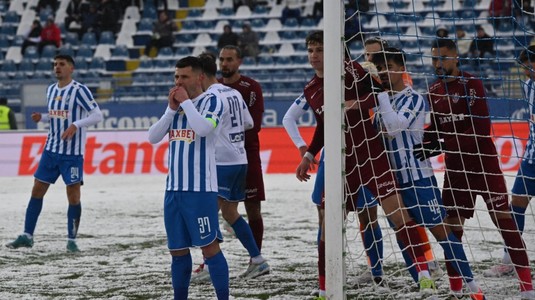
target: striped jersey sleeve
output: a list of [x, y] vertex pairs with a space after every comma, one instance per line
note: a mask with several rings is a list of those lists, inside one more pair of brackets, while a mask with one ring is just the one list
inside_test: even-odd
[[214, 130], [205, 136], [198, 135], [191, 127], [184, 112], [180, 107], [172, 122], [169, 131], [169, 155], [168, 159], [169, 167], [169, 171], [166, 183], [166, 190], [171, 191], [218, 192], [215, 153], [215, 148], [216, 138], [219, 133], [219, 121], [223, 111], [223, 107], [221, 102], [215, 95], [202, 93], [199, 97], [192, 99], [195, 107], [200, 115], [214, 123]]
[[50, 85], [47, 90], [47, 104], [50, 126], [45, 149], [54, 153], [69, 155], [83, 155], [85, 150], [87, 128], [83, 127], [79, 128], [71, 140], [66, 140], [61, 139], [62, 135], [69, 126], [74, 122], [87, 117], [89, 112], [98, 106], [91, 92], [88, 87], [78, 82], [73, 80], [70, 84], [64, 87], [60, 88], [57, 83]]
[[528, 104], [529, 113], [530, 117], [528, 123], [529, 121], [529, 136], [524, 154], [523, 159], [528, 161], [528, 163], [533, 164], [535, 163], [535, 80], [529, 79], [524, 82], [523, 86], [523, 90], [525, 98]]

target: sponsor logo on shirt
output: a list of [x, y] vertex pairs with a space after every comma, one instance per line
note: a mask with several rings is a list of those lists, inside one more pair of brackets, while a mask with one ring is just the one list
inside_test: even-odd
[[169, 141], [182, 141], [190, 143], [195, 139], [195, 132], [191, 129], [174, 129], [169, 131]]
[[454, 115], [439, 117], [440, 123], [441, 124], [442, 124], [459, 121], [464, 121], [465, 117], [465, 115], [464, 114], [460, 114], [458, 115]]
[[69, 111], [67, 110], [49, 110], [49, 117], [54, 118], [63, 119], [67, 119], [69, 115]]
[[235, 143], [244, 141], [244, 132], [239, 132], [241, 133], [230, 133], [229, 135], [229, 139], [231, 143]]

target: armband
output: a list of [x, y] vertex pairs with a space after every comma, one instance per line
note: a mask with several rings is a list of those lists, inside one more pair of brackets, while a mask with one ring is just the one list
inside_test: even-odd
[[313, 160], [314, 162], [314, 157], [310, 152], [306, 152], [303, 157], [308, 159], [308, 160], [312, 162]]

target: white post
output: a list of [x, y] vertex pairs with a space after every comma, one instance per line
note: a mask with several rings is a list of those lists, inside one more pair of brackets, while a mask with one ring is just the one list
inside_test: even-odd
[[326, 289], [327, 299], [334, 300], [346, 300], [345, 286], [346, 282], [344, 232], [344, 212], [343, 197], [344, 177], [343, 172], [345, 168], [344, 139], [343, 127], [344, 121], [344, 111], [343, 50], [344, 0], [324, 1], [324, 82], [325, 160], [325, 224], [326, 246]]

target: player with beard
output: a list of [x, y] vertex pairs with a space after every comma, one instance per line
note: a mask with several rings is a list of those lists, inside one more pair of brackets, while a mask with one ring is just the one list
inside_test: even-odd
[[[484, 200], [491, 218], [501, 234], [516, 270], [519, 279], [522, 299], [535, 299], [526, 247], [509, 210], [506, 182], [500, 168], [496, 148], [490, 135], [491, 123], [483, 83], [472, 75], [459, 69], [457, 47], [452, 39], [436, 39], [432, 47], [432, 63], [439, 78], [429, 87], [429, 98], [432, 115], [430, 126], [425, 129], [424, 141], [423, 145], [414, 145], [415, 156], [422, 160], [445, 151], [445, 178], [442, 197], [447, 210], [446, 223], [450, 224], [458, 239], [462, 241], [464, 221], [473, 217], [476, 197], [480, 195]], [[462, 289], [462, 281], [460, 277], [452, 278], [458, 275], [451, 264], [447, 262], [447, 268], [450, 279], [450, 285], [453, 291]]]

